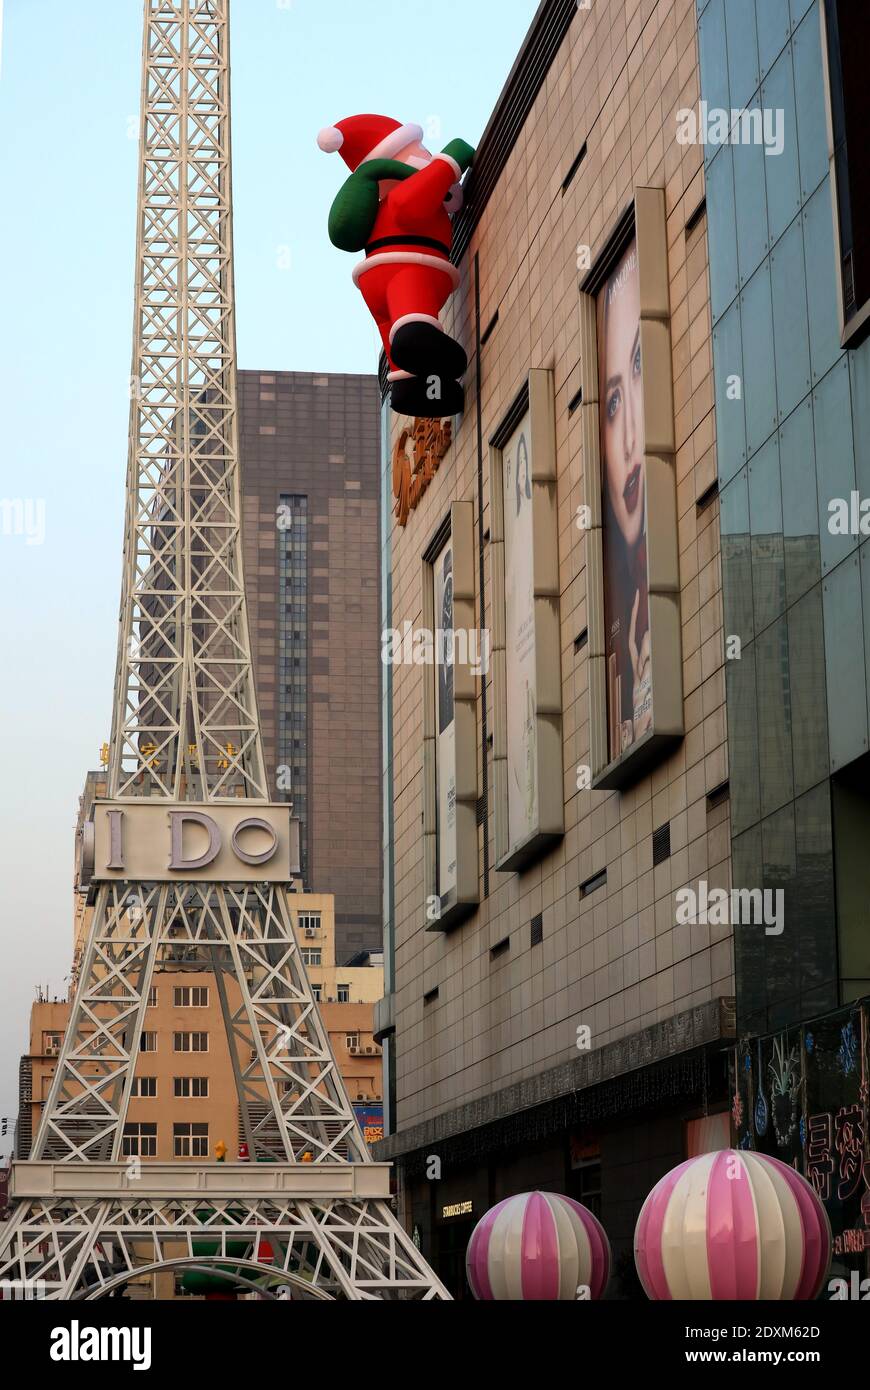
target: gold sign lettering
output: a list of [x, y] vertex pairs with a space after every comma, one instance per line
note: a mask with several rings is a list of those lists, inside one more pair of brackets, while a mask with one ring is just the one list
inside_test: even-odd
[[[405, 527], [411, 510], [416, 508], [438, 469], [452, 442], [452, 424], [450, 420], [439, 420], [416, 418], [412, 428], [403, 429], [397, 440], [393, 456], [393, 490], [396, 501], [394, 513], [400, 526]], [[413, 454], [409, 456], [408, 447], [409, 440], [413, 445]]]

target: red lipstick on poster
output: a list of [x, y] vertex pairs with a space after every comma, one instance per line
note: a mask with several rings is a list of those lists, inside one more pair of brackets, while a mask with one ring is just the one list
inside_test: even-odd
[[628, 477], [623, 493], [626, 509], [629, 515], [632, 515], [635, 510], [638, 503], [639, 495], [639, 486], [641, 466], [638, 462], [634, 467]]

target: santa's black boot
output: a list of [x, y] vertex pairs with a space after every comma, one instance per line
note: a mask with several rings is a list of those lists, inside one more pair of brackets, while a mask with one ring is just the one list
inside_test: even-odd
[[391, 384], [391, 407], [394, 412], [412, 417], [440, 419], [445, 416], [460, 414], [463, 410], [465, 401], [464, 390], [460, 383], [432, 375], [428, 378], [412, 377], [398, 379]]
[[417, 376], [426, 377], [436, 374], [455, 380], [463, 375], [468, 365], [466, 353], [460, 344], [432, 323], [420, 321], [411, 321], [401, 326], [393, 336], [390, 349], [391, 359], [398, 367]]

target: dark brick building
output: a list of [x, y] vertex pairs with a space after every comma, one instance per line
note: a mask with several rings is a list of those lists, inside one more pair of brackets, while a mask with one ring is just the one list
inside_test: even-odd
[[266, 762], [275, 799], [291, 799], [302, 824], [303, 879], [307, 890], [335, 894], [337, 957], [339, 964], [361, 949], [382, 947], [380, 732], [379, 485], [380, 395], [376, 376], [240, 371], [239, 384], [245, 571], [255, 671]]

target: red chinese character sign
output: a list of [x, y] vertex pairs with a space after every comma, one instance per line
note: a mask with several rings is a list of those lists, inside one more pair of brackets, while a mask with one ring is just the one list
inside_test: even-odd
[[351, 173], [334, 201], [329, 218], [329, 239], [340, 250], [365, 253], [352, 275], [379, 330], [390, 367], [391, 405], [397, 413], [424, 418], [439, 418], [462, 411], [465, 393], [460, 381], [468, 365], [464, 348], [443, 329], [439, 315], [459, 281], [458, 270], [451, 264], [452, 216], [462, 205], [461, 179], [473, 160], [474, 150], [464, 141], [456, 138], [434, 157], [423, 145], [423, 128], [375, 114], [351, 116], [320, 132], [317, 143], [324, 152], [339, 152]]
[[870, 1030], [866, 1000], [780, 1034], [740, 1044], [735, 1053], [732, 1117], [737, 1148], [774, 1155], [804, 1174], [825, 1207], [833, 1232], [834, 1275], [865, 1272], [870, 1250], [870, 1126], [868, 1112], [870, 1065]]

